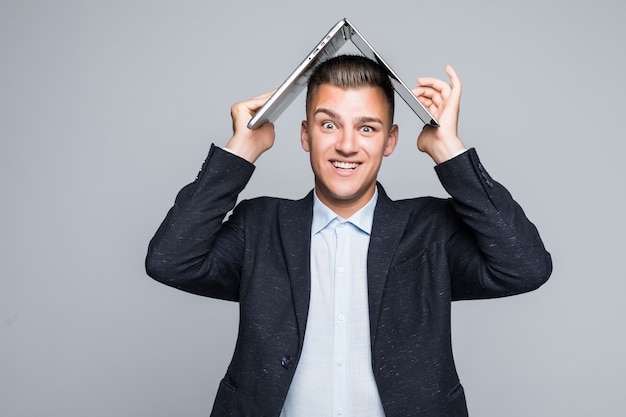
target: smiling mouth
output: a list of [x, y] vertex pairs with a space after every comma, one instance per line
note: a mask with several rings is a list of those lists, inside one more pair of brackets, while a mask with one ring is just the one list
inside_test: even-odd
[[333, 166], [338, 169], [345, 170], [351, 170], [356, 169], [359, 165], [359, 163], [355, 162], [332, 161]]

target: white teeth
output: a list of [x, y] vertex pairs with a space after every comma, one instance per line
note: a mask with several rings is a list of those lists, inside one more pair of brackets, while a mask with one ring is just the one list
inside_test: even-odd
[[354, 163], [337, 161], [332, 161], [333, 165], [337, 168], [344, 169], [355, 169], [358, 165], [358, 163]]

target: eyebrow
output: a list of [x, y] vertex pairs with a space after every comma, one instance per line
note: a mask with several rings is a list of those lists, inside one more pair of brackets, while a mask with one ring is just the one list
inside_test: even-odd
[[361, 117], [356, 118], [356, 121], [361, 124], [366, 123], [378, 123], [382, 125], [383, 125], [383, 121], [381, 119], [374, 117], [363, 116]]
[[316, 115], [320, 113], [323, 113], [331, 117], [336, 119], [340, 119], [340, 116], [335, 112], [329, 109], [323, 108], [319, 108], [315, 110], [314, 115]]
[[[361, 116], [354, 119], [358, 123], [378, 123], [382, 125], [384, 124], [380, 118], [368, 116]], [[332, 110], [325, 108], [319, 108], [315, 110], [314, 115], [321, 113], [323, 113], [335, 119], [341, 119], [340, 115]]]

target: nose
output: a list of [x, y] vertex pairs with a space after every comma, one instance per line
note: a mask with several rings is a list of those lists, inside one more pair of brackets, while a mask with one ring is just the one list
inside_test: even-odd
[[336, 146], [337, 151], [343, 154], [348, 155], [356, 153], [358, 151], [358, 147], [357, 138], [353, 130], [349, 129], [343, 129], [337, 139]]

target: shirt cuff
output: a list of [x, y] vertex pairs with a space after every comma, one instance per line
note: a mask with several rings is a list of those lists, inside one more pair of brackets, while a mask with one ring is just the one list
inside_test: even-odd
[[465, 149], [461, 150], [457, 152], [453, 155], [452, 156], [450, 159], [454, 158], [466, 152], [467, 150], [468, 149]]
[[239, 156], [237, 153], [230, 149], [226, 147], [219, 147], [222, 149], [234, 155]]

